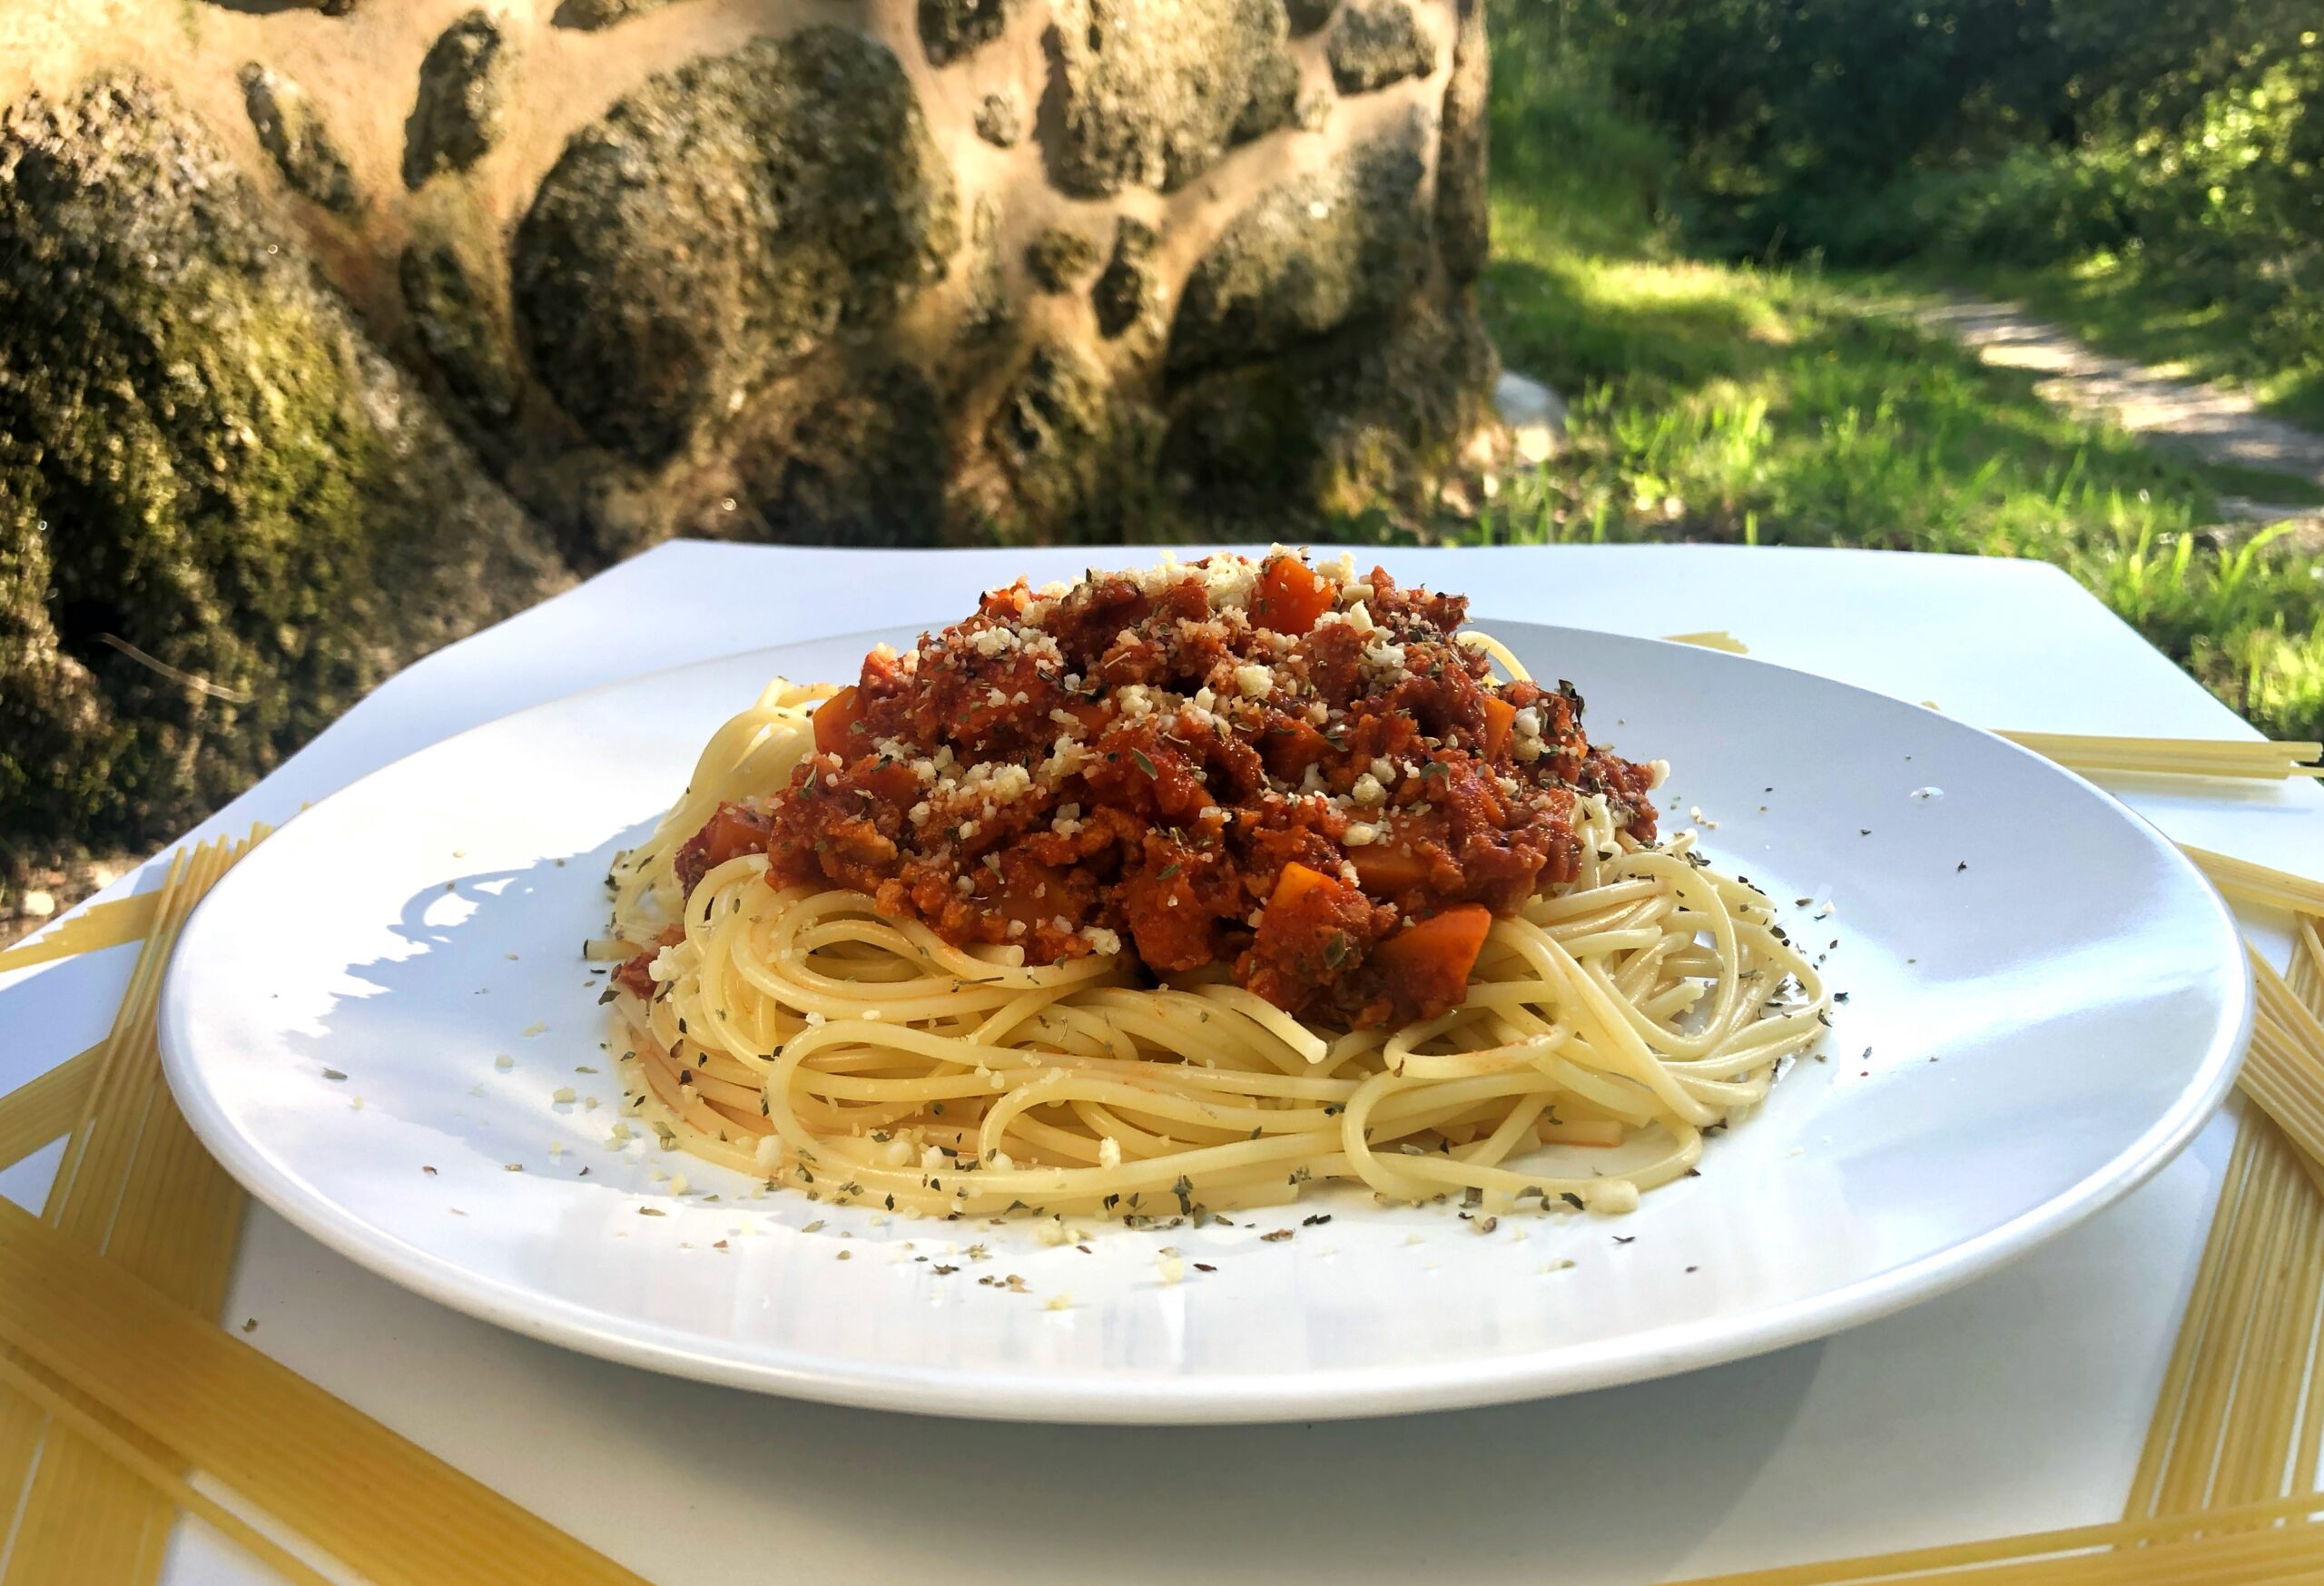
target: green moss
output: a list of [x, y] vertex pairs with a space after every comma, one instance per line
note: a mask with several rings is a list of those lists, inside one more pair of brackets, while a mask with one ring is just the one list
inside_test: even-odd
[[783, 40], [762, 40], [655, 77], [570, 141], [517, 229], [513, 251], [514, 312], [536, 374], [591, 439], [647, 467], [668, 460], [745, 395], [845, 332], [878, 328], [922, 286], [941, 278], [960, 241], [957, 192], [900, 65], [885, 47], [855, 33], [818, 25]]
[[8, 589], [0, 714], [34, 749], [9, 751], [24, 795], [6, 803], [12, 842], [149, 841], [222, 802], [404, 660], [554, 587], [562, 576], [539, 534], [477, 469], [421, 399], [359, 341], [342, 304], [318, 287], [307, 262], [257, 226], [255, 197], [215, 148], [136, 77], [102, 78], [62, 103], [33, 95], [0, 122], [0, 428], [14, 462], [0, 525]]
[[476, 419], [489, 426], [504, 423], [516, 412], [518, 382], [495, 321], [452, 245], [444, 241], [414, 241], [405, 247], [399, 262], [399, 283], [415, 333], [456, 400]]

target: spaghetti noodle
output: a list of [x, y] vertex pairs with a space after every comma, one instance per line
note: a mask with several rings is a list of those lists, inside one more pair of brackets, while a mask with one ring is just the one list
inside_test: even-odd
[[[1011, 1211], [1155, 1218], [1290, 1200], [1308, 1183], [1355, 1180], [1393, 1202], [1456, 1195], [1504, 1210], [1524, 1200], [1617, 1212], [1696, 1165], [1706, 1136], [1764, 1098], [1780, 1064], [1820, 1034], [1827, 1000], [1817, 970], [1759, 890], [1707, 866], [1687, 833], [1655, 841], [1646, 773], [1570, 733], [1547, 755], [1487, 737], [1511, 700], [1580, 702], [1540, 689], [1498, 645], [1468, 633], [1453, 646], [1416, 616], [1384, 629], [1403, 676], [1356, 683], [1377, 696], [1452, 655], [1428, 680], [1463, 688], [1454, 666], [1502, 707], [1407, 741], [1398, 798], [1336, 793], [1382, 724], [1352, 699], [1312, 713], [1326, 743], [1344, 732], [1352, 746], [1186, 825], [1304, 854], [1247, 877], [1246, 919], [1213, 905], [1206, 959], [1158, 967], [1149, 945], [1178, 916], [1060, 915], [1029, 932], [1010, 922], [1022, 847], [981, 863], [946, 831], [960, 910], [946, 887], [835, 886], [813, 875], [805, 841], [786, 858], [787, 803], [843, 789], [831, 723], [864, 707], [830, 687], [778, 681], [711, 739], [685, 793], [646, 841], [615, 862], [613, 931], [592, 955], [626, 962], [609, 998], [629, 1089], [671, 1144], [824, 1199], [939, 1217]], [[1437, 598], [1279, 557], [1262, 566], [1162, 568], [1107, 642], [1111, 655], [1152, 630], [1187, 584], [1286, 624], [1269, 584], [1303, 574], [1324, 586], [1310, 637], [1341, 610], [1412, 613]], [[1520, 835], [1550, 835], [1505, 909], [1465, 901], [1492, 883], [1432, 844], [1445, 784], [1482, 768]], [[1087, 741], [1086, 765], [1131, 717], [1188, 724], [1216, 694], [1117, 684]], [[1354, 948], [1267, 951], [1277, 911], [1320, 897], [1345, 905]], [[1179, 839], [1158, 815], [1144, 832], [1147, 869], [1079, 899], [1177, 907], [1139, 886], [1226, 853], [1226, 842], [1155, 866], [1157, 847]], [[1106, 818], [1089, 768], [1054, 786], [1032, 777], [1049, 834]], [[1447, 918], [1476, 931], [1445, 996], [1429, 977], [1372, 976], [1372, 960], [1432, 960]], [[1276, 676], [1245, 698], [1296, 712], [1312, 646], [1260, 635]], [[999, 781], [958, 726], [942, 744], [881, 743], [881, 765], [934, 754], [967, 783]], [[984, 615], [1087, 611], [1098, 576], [1075, 589], [988, 596]], [[1007, 650], [975, 621], [922, 643], [918, 676], [950, 675], [946, 652]], [[859, 791], [835, 842], [861, 841], [876, 818], [907, 845], [914, 832]], [[1259, 713], [1217, 704], [1216, 739], [1262, 732]], [[1159, 784], [1167, 734], [1128, 754]]]

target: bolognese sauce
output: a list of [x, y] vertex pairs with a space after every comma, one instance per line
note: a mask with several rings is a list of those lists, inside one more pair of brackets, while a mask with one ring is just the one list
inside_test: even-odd
[[1484, 655], [1457, 640], [1467, 602], [1445, 596], [1279, 551], [1259, 561], [1231, 556], [1031, 589], [1023, 582], [986, 595], [975, 615], [901, 653], [881, 646], [813, 717], [815, 750], [770, 799], [723, 805], [675, 859], [687, 892], [716, 863], [763, 850], [771, 884], [850, 887], [956, 944], [1017, 946], [1029, 964], [1126, 952], [1158, 976], [1217, 968], [1295, 1017], [1360, 1026], [1431, 1017], [1459, 1002], [1491, 921], [1577, 872], [1576, 800], [1597, 794], [1630, 840], [1655, 839], [1654, 770], [1589, 744], [1572, 686], [1495, 681]]

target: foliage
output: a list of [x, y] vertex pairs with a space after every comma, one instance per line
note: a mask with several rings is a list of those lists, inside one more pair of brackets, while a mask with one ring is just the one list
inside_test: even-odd
[[2211, 528], [2222, 492], [2300, 499], [2297, 485], [2206, 468], [2143, 448], [2123, 432], [2061, 415], [2035, 396], [2031, 374], [1989, 367], [1896, 313], [1891, 280], [1802, 263], [1726, 262], [1689, 257], [1683, 246], [1701, 191], [1687, 187], [1684, 139], [1628, 110], [1612, 81], [1573, 47], [1569, 12], [1527, 5], [1496, 12], [1494, 262], [1483, 284], [1483, 306], [1506, 361], [1572, 396], [1569, 449], [1544, 472], [1511, 478], [1465, 536], [1497, 542], [1665, 539], [1873, 547], [2040, 557], [2063, 567], [2262, 729], [2292, 738], [2324, 735], [2324, 564], [2276, 536], [2233, 537]]
[[2254, 380], [2264, 397], [2297, 413], [2324, 416], [2324, 17], [2307, 0], [1531, 0], [1502, 9], [1504, 30], [1521, 31], [1672, 143], [1673, 180], [1699, 244], [1728, 255], [1935, 265], [1955, 280], [1990, 280], [1995, 268], [2053, 272], [2103, 290], [2050, 293], [2047, 304], [2109, 343], [2142, 357], [2204, 325], [2200, 371]]

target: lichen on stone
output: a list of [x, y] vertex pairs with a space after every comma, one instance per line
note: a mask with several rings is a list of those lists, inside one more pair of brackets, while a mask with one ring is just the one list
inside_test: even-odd
[[1371, 93], [1406, 77], [1430, 74], [1436, 66], [1436, 48], [1404, 0], [1345, 0], [1327, 40], [1326, 54], [1335, 84], [1343, 94]]
[[1018, 95], [1013, 90], [1002, 90], [983, 95], [973, 116], [973, 126], [979, 136], [990, 145], [1004, 149], [1013, 147], [1020, 139], [1023, 113]]
[[350, 168], [324, 123], [319, 108], [295, 82], [253, 61], [241, 66], [237, 77], [243, 90], [246, 109], [261, 145], [292, 191], [326, 208], [343, 214], [355, 210], [357, 195]]
[[566, 577], [545, 537], [481, 471], [419, 392], [361, 340], [350, 315], [287, 239], [261, 226], [260, 199], [198, 124], [140, 77], [112, 74], [58, 99], [33, 94], [0, 117], [0, 799], [9, 842], [147, 841], [217, 806], [405, 661], [556, 589]]
[[512, 252], [515, 314], [535, 373], [591, 439], [647, 467], [667, 460], [766, 380], [824, 347], [837, 332], [875, 330], [922, 287], [941, 278], [960, 244], [959, 198], [903, 71], [884, 45], [853, 32], [818, 25], [782, 40], [763, 39], [653, 77], [569, 141], [517, 228]]
[[1118, 217], [1113, 247], [1106, 267], [1092, 286], [1090, 295], [1095, 316], [1102, 337], [1116, 340], [1142, 322], [1151, 322], [1158, 313], [1160, 296], [1152, 258], [1158, 238], [1153, 228], [1132, 216]]
[[918, 29], [931, 64], [940, 67], [974, 52], [1001, 35], [1022, 0], [919, 0], [917, 11]]
[[1173, 192], [1214, 165], [1230, 145], [1270, 131], [1290, 116], [1297, 74], [1285, 49], [1285, 19], [1279, 0], [1059, 0], [1049, 38], [1059, 133], [1049, 152], [1054, 178], [1068, 193], [1107, 197], [1136, 184]]
[[1214, 365], [1261, 358], [1364, 316], [1386, 312], [1419, 284], [1429, 265], [1430, 222], [1418, 196], [1423, 165], [1418, 113], [1398, 129], [1356, 146], [1335, 166], [1290, 180], [1266, 191], [1236, 219], [1189, 274], [1171, 328], [1167, 363], [1174, 377]]
[[1053, 224], [1044, 228], [1025, 249], [1026, 268], [1039, 289], [1049, 293], [1066, 293], [1073, 290], [1074, 284], [1098, 266], [1098, 247], [1083, 232], [1063, 224]]
[[516, 411], [518, 382], [493, 318], [455, 249], [448, 242], [415, 241], [405, 247], [399, 262], [399, 279], [405, 305], [419, 340], [457, 401], [479, 421], [489, 425], [503, 422]]
[[497, 22], [479, 8], [461, 15], [438, 37], [422, 60], [414, 110], [406, 123], [402, 177], [407, 187], [416, 189], [439, 172], [466, 170], [493, 147], [503, 134], [513, 55]]
[[1435, 210], [1438, 245], [1449, 274], [1456, 281], [1468, 281], [1482, 274], [1490, 251], [1489, 142], [1486, 118], [1490, 88], [1489, 48], [1482, 0], [1461, 0], [1458, 29], [1440, 120]]

